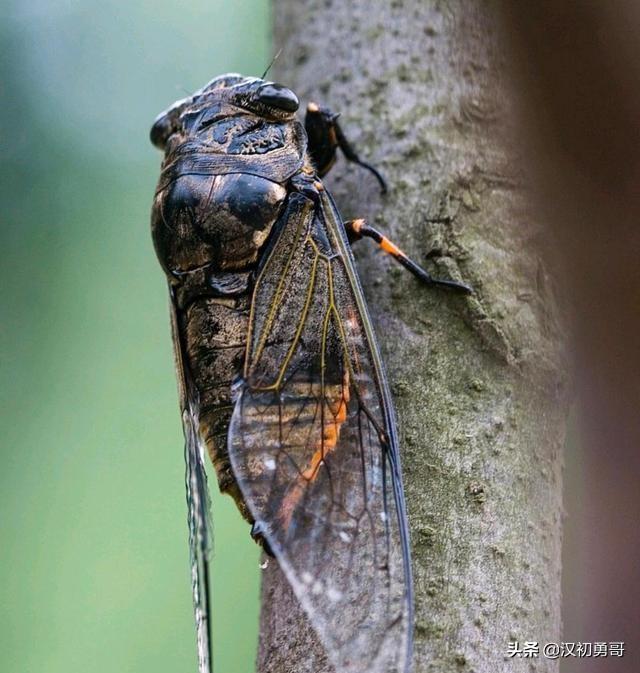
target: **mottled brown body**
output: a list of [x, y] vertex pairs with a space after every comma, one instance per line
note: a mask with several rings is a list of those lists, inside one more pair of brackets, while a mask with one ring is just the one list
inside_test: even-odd
[[152, 210], [152, 233], [156, 251], [174, 292], [179, 310], [177, 325], [185, 363], [198, 396], [200, 429], [217, 474], [220, 490], [232, 494], [245, 518], [251, 520], [232, 473], [227, 452], [227, 433], [233, 408], [231, 396], [232, 383], [242, 372], [246, 347], [252, 280], [262, 250], [287, 197], [286, 181], [305, 164], [304, 134], [298, 121], [290, 114], [264, 121], [229, 100], [226, 89], [212, 86], [209, 94], [200, 94], [201, 104], [186, 105], [190, 110], [181, 116], [182, 132], [171, 134]]
[[212, 298], [194, 300], [188, 307], [180, 322], [180, 330], [184, 337], [187, 362], [199, 394], [200, 404], [200, 430], [216, 472], [220, 490], [233, 496], [244, 517], [251, 521], [230, 466], [227, 449], [227, 434], [233, 409], [231, 397], [232, 383], [242, 370], [245, 355], [249, 308], [248, 295], [228, 300]]
[[233, 380], [241, 374], [244, 361], [251, 287], [250, 273], [255, 270], [259, 254], [281, 209], [286, 192], [280, 184], [253, 175], [227, 174], [207, 176], [182, 175], [157, 194], [153, 211], [153, 236], [160, 258], [169, 274], [179, 304], [178, 327], [188, 368], [198, 393], [200, 428], [217, 475], [221, 491], [231, 493], [245, 517], [250, 518], [233, 478], [226, 448], [227, 433], [232, 410], [231, 390]]

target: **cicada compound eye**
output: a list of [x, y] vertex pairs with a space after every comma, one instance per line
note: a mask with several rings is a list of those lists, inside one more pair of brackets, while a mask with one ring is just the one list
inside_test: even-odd
[[172, 131], [173, 122], [165, 112], [164, 114], [159, 115], [154, 122], [150, 131], [150, 139], [153, 145], [160, 150], [164, 150], [168, 138]]
[[255, 100], [266, 105], [279, 109], [286, 112], [294, 112], [298, 110], [299, 105], [299, 101], [294, 92], [280, 84], [271, 82], [267, 82], [260, 86], [254, 96]]

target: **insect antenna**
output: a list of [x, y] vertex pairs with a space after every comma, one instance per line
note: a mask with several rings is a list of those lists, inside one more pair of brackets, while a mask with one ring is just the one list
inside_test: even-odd
[[282, 46], [272, 59], [265, 70], [260, 79], [264, 79], [267, 74], [276, 61], [279, 57], [283, 50]]

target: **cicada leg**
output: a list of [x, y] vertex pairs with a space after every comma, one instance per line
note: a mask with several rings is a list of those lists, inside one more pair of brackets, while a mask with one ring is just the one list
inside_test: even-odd
[[400, 248], [384, 235], [374, 228], [369, 226], [363, 219], [355, 219], [344, 223], [350, 242], [366, 237], [373, 239], [384, 252], [388, 254], [422, 282], [427, 285], [445, 288], [467, 294], [472, 293], [472, 289], [464, 283], [451, 280], [434, 278], [424, 269], [405, 254]]
[[386, 181], [377, 169], [360, 158], [352, 144], [347, 139], [338, 122], [339, 113], [335, 113], [330, 110], [312, 102], [308, 104], [305, 119], [305, 128], [308, 138], [308, 149], [319, 176], [325, 175], [334, 164], [338, 147], [347, 160], [360, 166], [371, 172], [379, 182], [382, 193], [386, 193], [387, 189]]

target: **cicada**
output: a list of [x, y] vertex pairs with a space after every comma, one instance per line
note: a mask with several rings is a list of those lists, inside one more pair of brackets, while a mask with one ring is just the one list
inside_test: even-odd
[[346, 159], [367, 168], [385, 189], [383, 176], [360, 158], [341, 130], [337, 115], [315, 103], [308, 103], [304, 125], [296, 116], [300, 101], [289, 88], [261, 79], [227, 73], [163, 112], [152, 126], [151, 141], [165, 153], [152, 210], [152, 234], [157, 255], [168, 280], [176, 363], [185, 436], [192, 570], [201, 673], [210, 670], [208, 577], [209, 519], [204, 454], [206, 448], [216, 471], [219, 487], [234, 498], [253, 535], [278, 562], [338, 673], [409, 672], [412, 652], [413, 600], [409, 535], [394, 411], [384, 371], [350, 247], [352, 241], [368, 236], [425, 283], [468, 292], [468, 287], [453, 280], [436, 280], [363, 219], [344, 222], [322, 181], [340, 149]]

